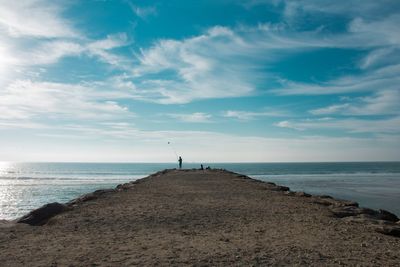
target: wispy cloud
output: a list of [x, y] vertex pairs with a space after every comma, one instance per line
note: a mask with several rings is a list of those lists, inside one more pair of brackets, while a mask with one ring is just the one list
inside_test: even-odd
[[[392, 15], [376, 20], [357, 18], [350, 20], [347, 32], [334, 34], [317, 31], [295, 31], [281, 23], [275, 24], [266, 23], [255, 26], [241, 26], [234, 28], [216, 26], [209, 29], [200, 35], [182, 40], [165, 39], [157, 41], [151, 48], [143, 48], [136, 58], [131, 60], [111, 51], [115, 48], [130, 45], [127, 36], [123, 34], [111, 35], [102, 40], [45, 40], [29, 49], [6, 55], [6, 60], [20, 66], [51, 64], [66, 56], [79, 56], [84, 54], [94, 57], [129, 74], [119, 77], [119, 83], [132, 84], [135, 88], [135, 99], [166, 104], [186, 103], [199, 99], [248, 96], [257, 94], [259, 85], [263, 84], [266, 88], [271, 88], [270, 82], [282, 81], [282, 88], [272, 91], [280, 95], [297, 94], [325, 94], [361, 91], [371, 91], [377, 88], [392, 89], [398, 82], [399, 73], [398, 68], [392, 68], [390, 77], [387, 69], [373, 70], [365, 74], [341, 77], [328, 81], [310, 84], [294, 82], [265, 71], [264, 65], [272, 64], [282, 56], [308, 49], [335, 48], [370, 49], [371, 51], [360, 63], [360, 68], [369, 68], [394, 52], [393, 46], [398, 46], [400, 41], [394, 30], [399, 21], [399, 16]], [[323, 5], [315, 1], [306, 1], [303, 6], [290, 1], [285, 1], [285, 5], [311, 11], [338, 13], [337, 7], [328, 3]], [[45, 1], [40, 0], [34, 1], [24, 1], [22, 6], [7, 4], [7, 14], [15, 14], [20, 9], [28, 10], [43, 6]], [[61, 15], [62, 7], [54, 4], [40, 10], [51, 16], [50, 20], [62, 21], [53, 25], [67, 25]], [[76, 32], [71, 25], [68, 30], [60, 29], [49, 35], [55, 38], [65, 38], [73, 36], [67, 32]], [[142, 8], [131, 6], [137, 13], [142, 15], [154, 12], [154, 7]], [[33, 24], [43, 24], [38, 16], [32, 16]], [[43, 32], [39, 37], [47, 37]], [[372, 12], [373, 8], [368, 8], [368, 12]], [[56, 10], [53, 15], [47, 13]], [[7, 45], [0, 49], [7, 50]], [[377, 6], [371, 2], [370, 6]]]
[[[139, 56], [140, 65], [132, 71], [135, 79], [139, 77], [143, 81], [136, 85], [142, 93], [141, 98], [165, 104], [186, 103], [196, 99], [202, 99], [228, 97], [234, 97], [252, 94], [255, 90], [252, 81], [256, 78], [253, 73], [248, 70], [248, 65], [238, 59], [243, 54], [236, 51], [246, 44], [240, 38], [228, 28], [216, 27], [208, 30], [205, 34], [180, 41], [172, 40], [162, 40], [156, 43], [153, 47], [143, 50]], [[161, 74], [165, 72], [173, 72], [174, 78], [166, 78]], [[155, 74], [159, 74], [159, 78], [152, 78]]]
[[[45, 119], [58, 121], [71, 119], [76, 120], [106, 120], [113, 119], [120, 117], [128, 118], [134, 114], [118, 103], [118, 99], [129, 97], [125, 92], [102, 91], [98, 88], [95, 89], [84, 85], [78, 85], [42, 82], [25, 81], [16, 81], [8, 86], [5, 90], [0, 91], [0, 109], [2, 114], [0, 118], [7, 121], [29, 120], [34, 121], [38, 119], [42, 121]], [[50, 120], [46, 123], [52, 123]]]
[[80, 35], [70, 24], [67, 20], [62, 17], [63, 7], [60, 2], [40, 0], [22, 0], [16, 1], [0, 0], [0, 29], [15, 37], [22, 37], [27, 36], [49, 38], [72, 37], [77, 37]]
[[315, 119], [311, 119], [296, 121], [282, 121], [275, 124], [275, 126], [285, 128], [289, 128], [302, 131], [307, 130], [331, 130], [333, 129], [345, 131], [347, 133], [370, 133], [374, 134], [385, 133], [400, 133], [400, 117], [398, 116], [392, 118], [375, 120], [371, 119], [357, 119], [349, 118], [343, 119], [325, 118]]
[[[316, 12], [336, 14], [347, 16], [352, 16], [360, 14], [366, 17], [374, 16], [383, 12], [389, 14], [394, 12], [394, 7], [399, 7], [400, 6], [397, 1], [390, 0], [383, 1], [386, 3], [379, 2], [372, 0], [351, 0], [339, 5], [336, 4], [331, 1], [327, 0], [279, 0], [273, 2], [283, 2], [289, 7], [286, 7], [294, 11], [299, 11], [303, 10], [309, 12]], [[264, 0], [264, 3], [271, 1]], [[291, 15], [295, 15], [292, 12]]]
[[194, 112], [196, 113], [186, 114], [175, 114], [177, 113], [171, 114], [167, 114], [167, 116], [178, 120], [183, 122], [198, 123], [207, 123], [211, 122], [212, 115], [210, 114], [199, 112]]
[[397, 90], [400, 79], [399, 72], [400, 74], [400, 65], [393, 65], [385, 67], [366, 73], [358, 75], [351, 75], [340, 77], [336, 79], [319, 83], [304, 83], [288, 81], [283, 80], [282, 83], [283, 88], [272, 90], [275, 93], [281, 95], [316, 95], [339, 94], [354, 92], [375, 92], [379, 90]]
[[353, 99], [349, 98], [339, 104], [332, 105], [327, 107], [311, 110], [310, 113], [316, 115], [326, 115], [330, 114], [351, 115], [391, 115], [400, 114], [400, 90], [384, 90], [376, 92], [373, 96], [360, 97]]
[[98, 58], [102, 61], [117, 68], [121, 70], [129, 70], [132, 64], [126, 57], [110, 52], [112, 49], [128, 46], [130, 43], [126, 34], [122, 33], [107, 36], [105, 39], [89, 42], [85, 47], [85, 52]]
[[260, 24], [256, 26], [241, 26], [234, 28], [216, 26], [209, 29], [201, 35], [182, 40], [161, 40], [148, 49], [142, 49], [138, 57], [140, 65], [135, 67], [132, 76], [127, 79], [134, 82], [141, 92], [140, 99], [166, 104], [185, 103], [198, 99], [229, 97], [237, 97], [257, 94], [259, 84], [263, 83], [266, 88], [272, 87], [269, 83], [282, 81], [281, 88], [271, 91], [280, 95], [299, 94], [331, 94], [360, 91], [374, 91], [378, 88], [393, 89], [399, 82], [399, 68], [393, 63], [377, 69], [371, 69], [367, 72], [359, 75], [351, 75], [338, 77], [329, 81], [309, 84], [291, 81], [265, 71], [262, 66], [273, 64], [281, 57], [307, 50], [320, 49], [340, 48], [358, 50], [371, 50], [369, 54], [358, 63], [361, 68], [366, 68], [382, 60], [382, 58], [391, 54], [395, 46], [400, 45], [400, 41], [392, 29], [398, 24], [398, 17], [395, 15], [372, 22], [359, 19], [350, 20], [347, 32], [331, 33], [322, 32], [317, 29], [313, 31], [294, 31], [283, 24]]
[[252, 111], [234, 110], [228, 110], [223, 112], [222, 116], [225, 117], [229, 118], [233, 118], [244, 121], [252, 120], [257, 118], [258, 117], [277, 117], [286, 116], [287, 114], [283, 112], [279, 111], [266, 111], [256, 112]]
[[109, 36], [102, 40], [90, 41], [86, 42], [78, 41], [52, 40], [51, 41], [45, 40], [35, 43], [28, 49], [24, 48], [18, 49], [14, 43], [14, 50], [9, 49], [10, 45], [6, 43], [8, 42], [3, 40], [3, 50], [8, 49], [4, 53], [8, 65], [22, 67], [26, 66], [47, 65], [56, 63], [64, 57], [70, 57], [74, 56], [87, 55], [95, 57], [106, 63], [111, 65], [126, 66], [127, 64], [125, 58], [114, 54], [108, 51], [113, 49], [127, 45], [127, 37], [123, 34]]
[[130, 6], [135, 15], [141, 18], [146, 20], [149, 16], [153, 16], [157, 15], [157, 8], [154, 6], [139, 6], [132, 3], [129, 3]]
[[66, 57], [74, 57], [89, 56], [97, 59], [106, 64], [117, 67], [122, 70], [129, 68], [130, 64], [124, 57], [113, 52], [112, 50], [130, 44], [127, 35], [123, 33], [108, 35], [105, 39], [92, 40], [76, 29], [73, 22], [63, 17], [63, 11], [68, 7], [68, 3], [40, 0], [32, 0], [10, 1], [0, 0], [0, 50], [1, 54], [0, 65], [0, 82], [3, 87], [4, 80], [10, 76], [16, 76], [15, 71], [28, 72], [30, 67], [35, 66], [44, 66], [58, 63], [62, 59]]

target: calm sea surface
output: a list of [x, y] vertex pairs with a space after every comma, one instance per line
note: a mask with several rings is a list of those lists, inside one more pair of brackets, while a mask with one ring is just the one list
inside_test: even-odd
[[[121, 183], [137, 179], [167, 168], [175, 168], [176, 164], [128, 163], [0, 163], [0, 219], [14, 219], [44, 204], [51, 202], [66, 202], [80, 195], [102, 188], [111, 188]], [[362, 163], [228, 163], [203, 164], [215, 168], [223, 168], [247, 175], [257, 179], [275, 182], [279, 184], [288, 186], [295, 191], [304, 191], [314, 194], [325, 194], [340, 198], [358, 201], [363, 206], [377, 209], [382, 208], [400, 215], [400, 162], [367, 162]], [[198, 168], [200, 164], [185, 164], [184, 168]]]

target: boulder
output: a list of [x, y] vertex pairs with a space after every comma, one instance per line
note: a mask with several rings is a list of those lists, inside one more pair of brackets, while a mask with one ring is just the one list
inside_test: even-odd
[[295, 192], [294, 194], [295, 196], [304, 197], [311, 197], [311, 195], [307, 193], [303, 192], [299, 191], [301, 192]]
[[124, 190], [128, 190], [128, 189], [133, 187], [135, 185], [131, 183], [123, 183], [125, 184], [121, 184], [117, 185], [116, 190], [120, 191]]
[[392, 225], [385, 225], [381, 227], [378, 227], [375, 229], [377, 233], [378, 232], [387, 235], [398, 237], [400, 237], [400, 226]]
[[69, 206], [73, 206], [80, 203], [88, 201], [97, 199], [101, 196], [108, 193], [112, 193], [116, 191], [115, 189], [99, 189], [101, 190], [97, 190], [91, 193], [86, 194], [79, 197], [68, 202], [67, 205]]
[[327, 196], [317, 196], [319, 197], [314, 197], [313, 202], [318, 204], [327, 206], [336, 207], [345, 207], [349, 206], [358, 207], [359, 205], [357, 202], [344, 200], [335, 199], [331, 197]]
[[43, 206], [30, 212], [17, 220], [17, 223], [23, 223], [35, 226], [42, 225], [44, 225], [48, 220], [56, 215], [68, 210], [70, 209], [66, 206], [66, 205], [55, 202], [54, 203], [50, 203]]
[[277, 186], [273, 186], [270, 188], [269, 189], [273, 191], [289, 191], [290, 189], [289, 187], [276, 185]]
[[245, 175], [243, 175], [239, 174], [241, 175], [236, 175], [236, 177], [244, 179], [251, 179], [251, 178]]
[[286, 195], [291, 196], [295, 196], [295, 194], [296, 192], [291, 191], [287, 191], [283, 193]]
[[340, 207], [332, 207], [331, 210], [336, 217], [342, 218], [351, 216], [368, 215], [366, 216], [372, 219], [379, 220], [381, 220], [386, 221], [394, 223], [399, 221], [398, 217], [395, 215], [385, 210], [380, 210], [378, 211], [367, 208], [362, 208], [354, 206], [344, 206]]
[[354, 206], [342, 206], [338, 207], [332, 207], [331, 210], [334, 215], [339, 218], [342, 218], [352, 216], [357, 216], [363, 214], [369, 215], [375, 217], [377, 212], [371, 209], [366, 208], [362, 208]]
[[398, 222], [399, 220], [399, 218], [394, 214], [388, 211], [381, 209], [380, 209], [378, 213], [379, 218], [382, 220], [384, 220], [392, 222]]

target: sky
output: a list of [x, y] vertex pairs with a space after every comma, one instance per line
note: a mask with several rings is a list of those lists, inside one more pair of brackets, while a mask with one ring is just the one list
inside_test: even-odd
[[351, 0], [341, 1], [315, 0], [170, 0], [166, 1], [148, 0], [59, 0], [0, 0], [0, 161], [117, 162], [176, 162], [175, 152], [188, 162], [256, 162], [363, 161], [400, 161], [400, 0]]

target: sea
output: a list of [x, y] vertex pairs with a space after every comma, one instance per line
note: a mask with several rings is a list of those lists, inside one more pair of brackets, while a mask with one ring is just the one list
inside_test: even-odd
[[[164, 169], [177, 168], [176, 164], [168, 163], [22, 163], [0, 162], [0, 220], [10, 220], [15, 219], [42, 205], [52, 202], [64, 203], [83, 194], [99, 189], [113, 188], [118, 184], [138, 179]], [[294, 191], [304, 191], [311, 194], [330, 195], [337, 198], [351, 200], [359, 202], [360, 206], [378, 209], [385, 209], [400, 216], [400, 162], [332, 162], [328, 163], [203, 163], [204, 167], [220, 168], [244, 174], [256, 179], [273, 182], [290, 187]], [[183, 168], [200, 168], [200, 163], [186, 163]]]

